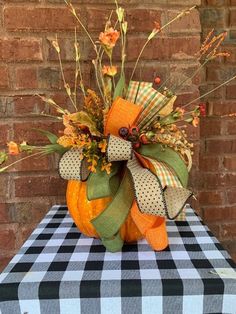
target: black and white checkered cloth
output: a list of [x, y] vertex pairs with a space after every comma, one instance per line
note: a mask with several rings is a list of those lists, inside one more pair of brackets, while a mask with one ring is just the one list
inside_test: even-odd
[[71, 219], [65, 206], [54, 206], [34, 231], [0, 276], [0, 314], [40, 314], [80, 314], [119, 314], [156, 314], [167, 313], [174, 314], [183, 313], [187, 314], [218, 313], [236, 313], [236, 278], [235, 265], [227, 253], [208, 229], [199, 219], [189, 207], [187, 210], [187, 222], [168, 221], [169, 248], [162, 252], [153, 252], [144, 239], [135, 244], [124, 246], [122, 252], [116, 253], [107, 252], [99, 240], [86, 237], [79, 232]]

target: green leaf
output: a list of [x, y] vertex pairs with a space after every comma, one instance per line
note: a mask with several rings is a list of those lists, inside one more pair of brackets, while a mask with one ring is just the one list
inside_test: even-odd
[[47, 145], [42, 148], [42, 155], [46, 155], [50, 154], [57, 153], [61, 155], [65, 153], [65, 152], [69, 150], [69, 148], [66, 148], [58, 144], [49, 144], [51, 145]]
[[114, 100], [118, 97], [122, 97], [124, 88], [125, 86], [125, 77], [124, 73], [121, 73], [120, 78], [117, 84], [114, 92], [113, 99]]
[[0, 152], [0, 165], [4, 163], [6, 160], [7, 162], [8, 156], [5, 152]]
[[38, 132], [47, 137], [50, 142], [50, 143], [55, 144], [57, 143], [58, 137], [54, 134], [48, 131], [42, 129], [34, 128], [32, 129]]

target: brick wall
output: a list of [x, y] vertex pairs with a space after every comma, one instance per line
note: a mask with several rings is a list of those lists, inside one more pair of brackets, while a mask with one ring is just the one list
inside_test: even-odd
[[[208, 98], [208, 113], [207, 118], [203, 119], [200, 127], [201, 137], [200, 162], [201, 177], [202, 179], [199, 183], [199, 199], [203, 218], [222, 243], [230, 252], [232, 256], [236, 260], [236, 154], [236, 123], [235, 118], [225, 117], [224, 116], [236, 111], [236, 84], [234, 80], [231, 84], [218, 90]], [[204, 36], [214, 26], [217, 31], [228, 30], [228, 35], [223, 49], [231, 53], [231, 57], [220, 62], [213, 62], [206, 67], [205, 72], [205, 82], [201, 87], [202, 93], [213, 87], [235, 74], [236, 70], [236, 1], [232, 0], [204, 0], [200, 9], [201, 17], [202, 32]]]
[[[44, 138], [28, 131], [31, 126], [59, 130], [60, 128], [53, 120], [40, 118], [35, 115], [43, 110], [47, 113], [51, 111], [33, 94], [40, 93], [53, 97], [62, 105], [67, 103], [56, 56], [50, 42], [58, 32], [67, 79], [73, 83], [73, 57], [72, 52], [74, 20], [65, 8], [64, 2], [59, 0], [40, 1], [36, 0], [10, 0], [1, 2], [0, 19], [1, 26], [0, 39], [0, 145], [13, 138], [19, 141], [26, 139], [33, 144], [41, 144]], [[232, 222], [234, 206], [228, 205], [233, 202], [236, 185], [235, 162], [232, 157], [235, 149], [234, 138], [235, 128], [233, 120], [219, 118], [223, 114], [232, 111], [234, 106], [235, 88], [230, 86], [216, 94], [210, 100], [208, 117], [201, 124], [201, 146], [199, 139], [199, 129], [189, 128], [188, 132], [195, 145], [194, 167], [191, 174], [191, 184], [196, 192], [200, 188], [200, 212], [228, 248], [233, 252], [233, 246], [230, 241], [235, 232], [235, 226]], [[58, 178], [56, 170], [57, 160], [53, 156], [42, 159], [36, 159], [22, 163], [7, 173], [0, 175], [0, 263], [2, 267], [21, 245], [52, 204], [65, 202], [64, 197], [66, 184]], [[163, 80], [171, 70], [172, 81], [181, 80], [191, 73], [197, 65], [194, 55], [199, 50], [201, 29], [198, 10], [167, 29], [158, 39], [154, 40], [144, 54], [141, 65], [136, 75], [138, 79], [151, 81], [157, 72]], [[128, 44], [128, 66], [131, 68], [146, 34], [154, 27], [152, 21], [160, 19], [162, 24], [181, 9], [186, 7], [186, 0], [130, 0], [121, 2], [129, 9], [128, 18], [130, 25], [130, 36]], [[209, 86], [215, 84], [231, 71], [234, 60], [234, 48], [232, 41], [235, 35], [233, 30], [234, 10], [226, 5], [226, 1], [208, 1], [201, 6], [203, 33], [215, 22], [218, 28], [232, 28], [227, 46], [232, 52], [230, 63], [223, 69], [223, 64], [210, 65], [205, 71], [208, 85], [204, 84], [200, 87], [204, 90]], [[98, 36], [98, 32], [102, 30], [101, 25], [105, 21], [104, 6], [107, 12], [112, 6], [113, 0], [74, 0], [82, 19], [94, 36]], [[94, 78], [89, 60], [93, 55], [91, 47], [82, 32], [78, 31], [83, 53], [83, 70], [87, 84], [93, 86]], [[199, 93], [200, 77], [196, 77], [182, 92], [177, 102], [184, 103]], [[201, 4], [201, 0], [187, 0], [188, 6]], [[201, 152], [200, 159], [201, 174], [204, 180], [200, 180], [199, 171], [199, 151]], [[227, 148], [227, 155], [222, 154]], [[236, 1], [231, 1], [232, 7]]]

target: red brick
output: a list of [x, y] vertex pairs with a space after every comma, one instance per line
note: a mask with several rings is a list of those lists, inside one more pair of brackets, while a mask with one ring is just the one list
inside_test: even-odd
[[205, 8], [201, 10], [201, 23], [203, 28], [212, 28], [212, 26], [213, 24], [215, 29], [225, 27], [227, 23], [227, 17], [225, 8]]
[[222, 122], [220, 118], [217, 118], [207, 117], [205, 118], [200, 120], [200, 131], [201, 137], [208, 137], [214, 135], [220, 135], [221, 133]]
[[226, 127], [227, 125], [227, 134], [233, 135], [236, 134], [236, 117], [234, 118], [233, 119], [229, 121], [225, 121], [227, 122]]
[[57, 177], [52, 177], [48, 175], [47, 176], [27, 177], [18, 177], [14, 179], [15, 191], [15, 196], [18, 197], [49, 196], [55, 196], [64, 195], [65, 193], [66, 186], [67, 182]]
[[6, 142], [10, 139], [8, 138], [9, 130], [10, 129], [8, 124], [2, 124], [1, 122], [0, 127], [0, 145], [6, 145]]
[[229, 238], [233, 239], [231, 238], [236, 238], [236, 223], [234, 222], [225, 224], [224, 223], [221, 225], [222, 231], [222, 235], [224, 238], [225, 239]]
[[201, 155], [200, 157], [199, 164], [200, 170], [206, 172], [217, 172], [220, 166], [219, 158], [217, 157], [208, 156], [204, 155]]
[[[187, 32], [185, 33], [199, 32], [201, 31], [201, 27], [200, 23], [199, 14], [198, 10], [194, 10], [190, 13], [192, 14], [189, 14], [171, 24], [169, 28], [169, 32], [172, 33]], [[169, 21], [179, 14], [179, 11], [173, 11], [172, 10], [167, 12], [167, 21]]]
[[201, 184], [202, 188], [208, 189], [212, 189], [224, 187], [226, 183], [227, 180], [225, 174], [217, 173], [202, 173], [201, 177], [199, 179], [201, 180]]
[[219, 86], [219, 83], [214, 83], [208, 82], [207, 85], [202, 85], [199, 87], [202, 95], [208, 93], [209, 93], [206, 98], [203, 98], [203, 102], [204, 100], [208, 102], [213, 99], [215, 103], [215, 101], [219, 101], [219, 99], [223, 99], [222, 98], [225, 90], [224, 87], [219, 88], [213, 92], [212, 91]]
[[0, 203], [0, 223], [4, 223], [9, 222], [9, 217], [7, 205], [6, 203]]
[[7, 199], [9, 196], [8, 191], [10, 182], [9, 184], [9, 178], [7, 174], [5, 173], [1, 173], [0, 176], [0, 201], [1, 203], [5, 203]]
[[0, 249], [3, 250], [8, 250], [8, 251], [12, 250], [16, 248], [16, 240], [17, 242], [16, 236], [17, 228], [17, 224], [1, 224], [0, 227]]
[[[67, 109], [71, 112], [75, 111], [74, 110], [74, 109], [73, 105], [72, 105], [70, 100], [66, 94], [64, 90], [63, 90], [51, 94], [50, 97], [51, 98], [60, 106]], [[53, 107], [49, 106], [49, 113], [53, 115], [57, 115], [56, 111]], [[82, 103], [79, 103], [80, 109], [82, 109]], [[81, 98], [77, 98], [80, 99], [82, 99], [82, 95]]]
[[37, 225], [37, 223], [28, 223], [21, 225], [21, 226], [19, 230], [19, 241], [18, 245], [20, 248], [29, 237], [32, 233], [36, 227]]
[[[50, 157], [48, 156], [43, 156], [37, 157], [31, 157], [18, 163], [14, 166], [9, 169], [9, 172], [13, 172], [32, 171], [45, 171], [50, 170]], [[12, 162], [17, 159], [13, 157], [14, 158], [9, 158], [9, 162]], [[20, 157], [26, 157], [30, 155], [28, 155], [24, 154]]]
[[40, 113], [47, 110], [45, 103], [37, 96], [31, 95], [16, 95], [13, 99], [13, 111], [15, 116], [21, 116], [21, 115], [25, 116], [30, 115], [33, 113]]
[[236, 26], [236, 10], [235, 9], [231, 9], [230, 12], [230, 26]]
[[38, 84], [40, 89], [53, 90], [57, 89], [56, 90], [60, 89], [60, 81], [61, 73], [58, 67], [47, 67], [45, 68], [39, 68], [38, 73]]
[[48, 130], [53, 133], [58, 134], [58, 130], [63, 130], [63, 126], [62, 124], [57, 122], [53, 122], [48, 120], [47, 122], [32, 122], [24, 123], [18, 122], [20, 123], [14, 123], [14, 140], [18, 142], [26, 141], [30, 144], [32, 145], [37, 144], [48, 143], [48, 141], [46, 137], [40, 134], [41, 133], [36, 131], [38, 130], [33, 130], [34, 128], [39, 129]]
[[[74, 61], [75, 59], [74, 39], [74, 35], [72, 33], [71, 37], [73, 38], [68, 38], [68, 34], [66, 38], [62, 37], [62, 35], [58, 38], [58, 42], [60, 49], [60, 53], [62, 61]], [[48, 49], [47, 55], [47, 59], [51, 61], [57, 61], [58, 63], [58, 54], [52, 44], [52, 41], [56, 38], [54, 37], [48, 37], [47, 40], [47, 51]], [[89, 45], [90, 47], [90, 43], [85, 38], [81, 38], [80, 40], [79, 38], [79, 46], [81, 57], [81, 61], [86, 60], [88, 60], [87, 50]]]
[[235, 107], [235, 102], [227, 102], [224, 101], [220, 102], [214, 102], [213, 107], [213, 114], [219, 116], [231, 114], [236, 112]]
[[16, 70], [16, 89], [36, 89], [38, 86], [37, 74], [37, 70], [34, 68], [20, 68]]
[[5, 66], [0, 66], [0, 89], [5, 89], [9, 87], [9, 77], [8, 68]]
[[206, 1], [209, 6], [218, 6], [216, 7], [220, 6], [218, 7], [224, 6], [228, 4], [228, 1], [226, 0], [208, 0]]
[[11, 208], [11, 213], [12, 221], [23, 224], [35, 223], [39, 223], [45, 215], [47, 211], [50, 207], [50, 202], [45, 197], [39, 201], [35, 200], [34, 203], [28, 202], [17, 202], [17, 204], [12, 205]]
[[[206, 70], [207, 72], [207, 81], [219, 81], [219, 85], [222, 82], [227, 81], [229, 78], [234, 76], [236, 71], [236, 68], [232, 67], [232, 65], [229, 67], [228, 67], [224, 64], [225, 65], [219, 64], [221, 65], [217, 66], [215, 64], [207, 66]], [[225, 49], [223, 50], [228, 52], [228, 49]]]
[[236, 85], [228, 85], [230, 86], [226, 86], [226, 98], [229, 99], [236, 99]]
[[[184, 6], [185, 9], [185, 6], [183, 2], [184, 1], [178, 0], [168, 0], [168, 4], [172, 4], [178, 6], [176, 5], [183, 6]], [[201, 0], [188, 0], [188, 5], [199, 5], [201, 4]], [[166, 4], [166, 1], [165, 0], [161, 3]], [[153, 1], [151, 2], [150, 0], [150, 3], [153, 3]], [[140, 3], [143, 3], [141, 0]], [[146, 0], [145, 3], [146, 5]]]
[[223, 164], [223, 165], [225, 169], [225, 170], [232, 171], [236, 171], [236, 159], [235, 155], [231, 155], [233, 156], [228, 156], [224, 157]]
[[74, 30], [75, 25], [75, 20], [73, 16], [67, 8], [53, 8], [47, 7], [43, 8], [35, 7], [20, 7], [13, 6], [9, 7], [6, 7], [4, 11], [4, 25], [6, 29], [13, 31], [25, 30], [26, 31], [40, 31], [59, 30], [63, 31], [68, 30]]
[[229, 221], [236, 216], [232, 213], [235, 212], [235, 208], [223, 206], [219, 207], [220, 206], [211, 206], [209, 207], [205, 207], [203, 210], [204, 216], [204, 221], [208, 223], [209, 221], [210, 223], [214, 222], [226, 220], [228, 219]]
[[199, 202], [205, 206], [208, 205], [220, 205], [224, 204], [225, 196], [224, 197], [224, 192], [220, 191], [214, 191], [210, 190], [208, 191], [203, 191], [199, 192]]
[[225, 51], [226, 51], [231, 55], [225, 60], [227, 60], [227, 64], [231, 63], [235, 63], [236, 61], [236, 47], [234, 46], [232, 46], [228, 44], [223, 47], [225, 47]]
[[234, 189], [227, 190], [227, 196], [228, 202], [229, 204], [233, 204], [236, 203], [236, 188], [232, 188]]
[[4, 39], [0, 39], [0, 60], [7, 61], [5, 62], [18, 61], [41, 61], [43, 60], [42, 49], [42, 42], [40, 39], [30, 38], [21, 38], [23, 39], [16, 38], [10, 39], [12, 38], [2, 38]]
[[[177, 60], [188, 60], [192, 58], [194, 54], [196, 54], [199, 50], [199, 37], [195, 36], [188, 37], [158, 38], [154, 39], [150, 44], [148, 49], [144, 50], [142, 59], [147, 60], [161, 60], [159, 61], [168, 60], [171, 58]], [[133, 61], [137, 59], [139, 53], [145, 41], [145, 40], [137, 38], [131, 37], [128, 41], [128, 54], [127, 58], [129, 61]]]
[[[154, 21], [160, 22], [163, 11], [159, 10], [144, 9], [138, 8], [140, 9], [130, 9], [126, 11], [126, 19], [128, 23], [128, 30], [138, 32], [151, 32], [154, 27]], [[88, 21], [88, 29], [91, 31], [103, 31], [110, 14], [110, 10], [109, 10], [91, 8], [87, 11], [88, 15], [87, 19]], [[113, 24], [114, 24], [116, 18], [114, 13]]]
[[236, 140], [231, 140], [219, 138], [217, 139], [206, 140], [207, 153], [212, 154], [219, 154], [232, 153], [236, 153]]
[[235, 187], [236, 185], [236, 173], [226, 173], [225, 176], [225, 184], [228, 188]]
[[232, 219], [232, 208], [230, 207], [214, 207], [210, 206], [203, 209], [204, 221], [208, 223], [209, 221], [210, 223], [214, 222], [226, 220], [228, 219], [228, 220]]

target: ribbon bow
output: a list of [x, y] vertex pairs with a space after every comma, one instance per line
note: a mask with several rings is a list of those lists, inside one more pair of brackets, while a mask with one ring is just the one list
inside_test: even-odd
[[168, 244], [168, 239], [165, 224], [165, 219], [175, 219], [183, 209], [187, 200], [193, 193], [186, 189], [188, 174], [188, 170], [180, 155], [170, 148], [163, 149], [160, 144], [154, 144], [144, 145], [137, 151], [133, 150], [132, 143], [117, 136], [120, 128], [128, 126], [130, 122], [134, 123], [142, 110], [141, 106], [136, 105], [120, 98], [118, 98], [114, 103], [108, 115], [104, 134], [108, 136], [107, 151], [107, 160], [112, 163], [112, 171], [110, 176], [98, 169], [96, 173], [89, 174], [87, 168], [86, 159], [81, 160], [81, 150], [74, 148], [65, 153], [62, 157], [59, 163], [59, 172], [62, 178], [69, 180], [78, 180], [83, 181], [87, 180], [87, 196], [89, 200], [112, 196], [112, 200], [108, 206], [96, 217], [91, 221], [106, 248], [110, 251], [114, 252], [120, 250], [123, 245], [123, 241], [119, 233], [120, 228], [125, 221], [129, 213], [140, 231], [155, 250], [160, 250], [165, 248]]

